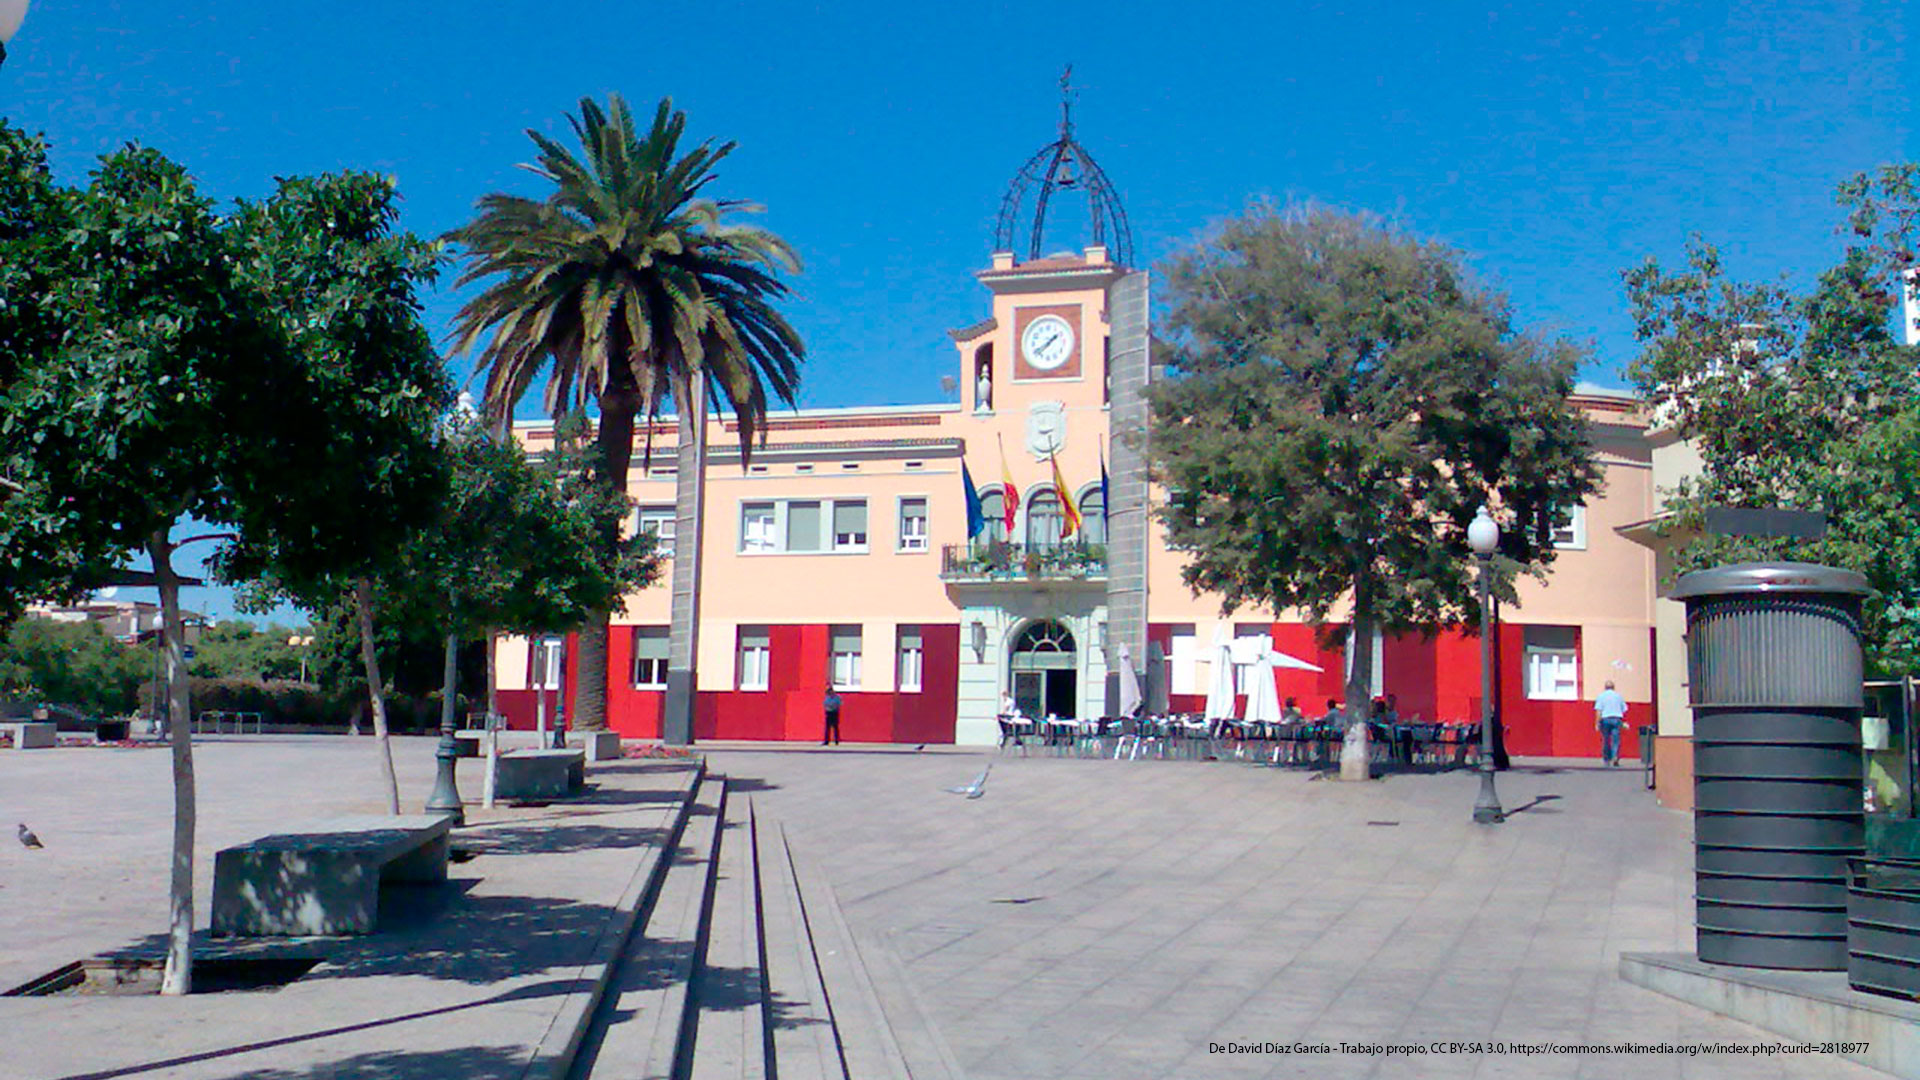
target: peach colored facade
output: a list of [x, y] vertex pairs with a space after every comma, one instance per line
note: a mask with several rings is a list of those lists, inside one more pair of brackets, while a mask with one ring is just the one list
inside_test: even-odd
[[[952, 333], [961, 401], [935, 406], [823, 409], [773, 414], [766, 442], [743, 471], [728, 423], [711, 421], [696, 737], [818, 739], [823, 695], [834, 685], [846, 701], [843, 724], [847, 740], [992, 743], [1002, 695], [1013, 692], [1025, 710], [1098, 717], [1106, 711], [1108, 585], [1098, 501], [1103, 460], [1111, 460], [1108, 292], [1124, 272], [1100, 248], [1018, 264], [1004, 253], [977, 276], [990, 295], [983, 321]], [[1501, 613], [1498, 693], [1514, 753], [1598, 755], [1590, 701], [1607, 679], [1615, 682], [1641, 723], [1654, 713], [1653, 555], [1615, 532], [1656, 512], [1645, 423], [1631, 399], [1581, 394], [1607, 486], [1582, 512], [1546, 582], [1524, 584], [1520, 604]], [[1146, 550], [1147, 667], [1166, 706], [1196, 708], [1207, 681], [1204, 656], [1218, 626], [1272, 635], [1275, 647], [1327, 667], [1326, 673], [1281, 672], [1279, 689], [1310, 709], [1339, 694], [1341, 658], [1285, 613], [1242, 611], [1223, 617], [1217, 598], [1193, 595], [1180, 581], [1180, 554], [1167, 550], [1155, 528]], [[1381, 690], [1397, 693], [1403, 713], [1448, 720], [1479, 714], [1478, 640], [1451, 631], [1432, 641], [1383, 640]], [[669, 619], [665, 583], [630, 597], [610, 642], [610, 723], [627, 737], [657, 736], [662, 696], [651, 661]], [[635, 466], [630, 487], [643, 528], [674, 504], [672, 425], [653, 430], [653, 469]], [[532, 721], [536, 662], [527, 641], [505, 641], [498, 652], [503, 702], [517, 724]], [[989, 499], [990, 537], [1012, 542], [996, 563], [968, 541], [962, 463]], [[1049, 507], [1055, 464], [1076, 504], [1087, 504], [1085, 531], [1060, 546]], [[991, 500], [1005, 469], [1020, 497], [1009, 536]], [[520, 424], [516, 434], [535, 450], [552, 436], [544, 424]]]

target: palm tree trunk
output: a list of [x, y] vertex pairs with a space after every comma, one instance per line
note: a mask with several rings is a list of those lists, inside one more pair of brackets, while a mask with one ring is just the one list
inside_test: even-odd
[[191, 748], [190, 694], [184, 655], [184, 631], [179, 608], [179, 581], [169, 563], [173, 549], [164, 530], [154, 532], [148, 545], [162, 611], [162, 638], [165, 649], [169, 723], [175, 809], [171, 856], [168, 944], [161, 989], [163, 995], [189, 995], [192, 987], [193, 869], [197, 813], [194, 769]]
[[699, 611], [707, 453], [706, 394], [705, 380], [697, 371], [677, 378], [674, 387], [678, 432], [676, 451], [676, 508], [677, 524], [671, 582], [671, 621], [666, 699], [663, 714], [663, 740], [669, 745], [684, 746], [693, 744], [697, 691], [697, 662], [699, 647]]
[[[573, 729], [586, 733], [607, 730], [608, 659], [611, 611], [595, 611], [578, 632], [577, 674], [571, 716]], [[596, 438], [600, 459], [599, 480], [623, 496], [627, 492], [638, 398], [630, 388], [609, 386], [599, 395], [600, 417]], [[610, 548], [620, 542], [618, 523], [602, 539]]]
[[362, 577], [354, 583], [363, 662], [382, 777], [390, 815], [399, 815], [399, 800], [380, 673], [376, 650], [372, 610], [373, 600], [371, 580]]

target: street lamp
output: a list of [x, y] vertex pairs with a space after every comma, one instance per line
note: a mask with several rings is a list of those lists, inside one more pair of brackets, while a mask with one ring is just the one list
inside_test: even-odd
[[30, 0], [0, 0], [0, 65], [4, 65], [7, 54], [6, 45], [16, 34], [28, 10]]
[[303, 685], [307, 682], [307, 648], [311, 647], [315, 640], [313, 636], [307, 635], [297, 635], [288, 637], [287, 643], [289, 647], [299, 650], [300, 674], [300, 680]]
[[1496, 792], [1493, 753], [1493, 726], [1496, 721], [1491, 685], [1494, 655], [1490, 624], [1490, 587], [1491, 557], [1498, 546], [1500, 531], [1483, 504], [1466, 530], [1468, 543], [1478, 562], [1478, 597], [1480, 605], [1482, 717], [1481, 744], [1478, 763], [1481, 776], [1481, 786], [1473, 811], [1473, 820], [1480, 824], [1500, 823], [1503, 819], [1503, 811]]

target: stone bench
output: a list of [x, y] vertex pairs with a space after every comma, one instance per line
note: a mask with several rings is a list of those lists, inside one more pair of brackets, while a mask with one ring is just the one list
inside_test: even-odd
[[580, 749], [517, 749], [499, 755], [496, 766], [495, 793], [498, 798], [520, 800], [563, 798], [581, 792], [585, 783], [585, 751]]
[[456, 758], [476, 758], [482, 756], [488, 734], [486, 730], [459, 730], [454, 733], [456, 742]]
[[316, 935], [363, 934], [374, 931], [382, 884], [437, 884], [446, 881], [451, 818], [435, 815], [367, 815], [332, 819], [298, 831], [274, 834], [216, 853], [211, 930], [215, 936]]
[[9, 721], [0, 723], [0, 734], [10, 735], [12, 749], [20, 750], [42, 748], [53, 748], [56, 744], [56, 726], [54, 722], [38, 721]]

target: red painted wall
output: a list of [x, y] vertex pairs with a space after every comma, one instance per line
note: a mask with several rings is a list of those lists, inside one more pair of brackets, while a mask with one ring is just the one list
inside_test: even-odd
[[[824, 733], [824, 699], [830, 676], [828, 625], [787, 625], [769, 627], [769, 686], [764, 690], [702, 691], [695, 705], [695, 739], [704, 740], [818, 741]], [[841, 735], [848, 742], [952, 743], [956, 719], [959, 658], [959, 625], [923, 625], [923, 689], [916, 693], [878, 692], [842, 692]], [[665, 691], [632, 687], [633, 628], [615, 626], [609, 648], [609, 725], [625, 738], [659, 738]], [[516, 728], [533, 726], [533, 692], [502, 693], [502, 706]], [[893, 648], [893, 642], [870, 642], [869, 655], [877, 648]]]
[[[1397, 697], [1400, 715], [1411, 721], [1476, 722], [1482, 712], [1479, 636], [1451, 628], [1428, 640], [1414, 634], [1383, 641], [1383, 688]], [[1525, 627], [1503, 622], [1496, 631], [1496, 660], [1504, 677], [1499, 683], [1507, 749], [1517, 756], [1600, 757], [1600, 741], [1590, 701], [1539, 701], [1526, 698], [1524, 659]], [[1276, 623], [1270, 628], [1276, 650], [1323, 667], [1320, 673], [1285, 668], [1275, 674], [1281, 700], [1294, 696], [1307, 717], [1323, 714], [1328, 698], [1344, 701], [1344, 656], [1341, 648], [1322, 649], [1312, 629], [1304, 624]], [[1632, 728], [1654, 716], [1651, 702], [1629, 701], [1629, 726], [1622, 738], [1622, 756], [1637, 756], [1639, 742]], [[1199, 712], [1204, 708], [1205, 694], [1169, 695], [1172, 711]], [[1171, 624], [1149, 627], [1149, 639], [1170, 643]]]

